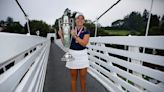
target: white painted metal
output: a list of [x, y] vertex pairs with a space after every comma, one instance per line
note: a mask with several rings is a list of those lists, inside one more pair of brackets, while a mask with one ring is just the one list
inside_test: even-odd
[[133, 46], [142, 47], [151, 48], [164, 50], [164, 36], [147, 36], [147, 38], [144, 36], [130, 36], [132, 37], [124, 36], [112, 36], [108, 37], [110, 36], [106, 36], [104, 37], [94, 37], [90, 38], [90, 42], [95, 42], [96, 40], [96, 43], [101, 43], [106, 44], [104, 43], [109, 44], [118, 44], [128, 46]]
[[1, 74], [0, 75], [0, 92], [42, 92], [44, 83], [46, 68], [48, 59], [50, 44], [50, 40], [47, 39], [42, 37], [35, 36], [31, 36], [16, 34], [4, 33], [0, 33], [0, 51], [3, 51], [1, 52], [0, 53], [0, 69], [4, 69], [10, 62], [14, 62], [14, 64], [11, 68], [4, 70], [5, 71]]
[[[124, 89], [120, 89], [122, 88], [116, 84], [119, 83], [120, 86], [120, 84], [128, 89], [130, 90], [128, 91], [136, 92], [140, 91], [138, 89], [133, 87], [134, 86], [129, 85], [124, 81], [118, 77], [116, 76], [118, 75], [115, 75], [111, 73], [110, 73], [106, 70], [101, 67], [100, 67], [94, 63], [91, 64], [97, 68], [94, 69], [98, 69], [100, 72], [109, 77], [108, 79], [108, 82], [110, 80], [115, 81], [111, 84], [113, 84], [113, 88], [112, 86], [113, 90], [115, 90], [117, 92], [122, 92], [123, 90]], [[106, 83], [107, 81], [107, 80], [105, 81]], [[101, 76], [103, 76], [102, 74]], [[100, 63], [100, 65], [101, 65], [101, 64]], [[109, 86], [109, 85], [108, 84], [108, 86]]]
[[[153, 84], [149, 83], [146, 81], [142, 79], [139, 78], [141, 77], [137, 77], [133, 75], [129, 74], [128, 73], [124, 71], [119, 69], [119, 68], [112, 66], [114, 65], [109, 65], [105, 63], [100, 60], [96, 60], [96, 58], [93, 59], [93, 56], [91, 59], [95, 61], [97, 62], [95, 63], [98, 63], [103, 66], [112, 71], [115, 71], [116, 73], [121, 75], [124, 76], [130, 80], [136, 82], [134, 83], [138, 83], [139, 86], [139, 84], [143, 87], [151, 86], [148, 88], [150, 88], [154, 91], [153, 92], [157, 90], [159, 91], [157, 92], [162, 92], [162, 89], [158, 88], [159, 87]], [[111, 76], [111, 75], [108, 77], [112, 78], [113, 81], [117, 82], [118, 80], [119, 79], [115, 80], [111, 77], [117, 77], [115, 76]], [[133, 92], [137, 92], [140, 90], [137, 91], [133, 89], [129, 89], [129, 91]], [[98, 67], [96, 68], [100, 71], [102, 71], [102, 68], [101, 70], [102, 67]], [[108, 75], [109, 75], [109, 71], [108, 73], [107, 71], [103, 74]], [[127, 87], [129, 87], [131, 86], [126, 84]], [[119, 81], [119, 84], [121, 84], [121, 81]], [[144, 82], [141, 84], [139, 83]], [[135, 67], [134, 65], [133, 67]]]
[[[126, 92], [124, 91], [133, 92], [159, 92], [163, 92], [164, 88], [164, 84], [163, 86], [164, 80], [164, 71], [163, 71], [145, 66], [140, 63], [140, 61], [146, 62], [152, 64], [159, 65], [164, 68], [164, 56], [160, 55], [156, 55], [143, 53], [139, 51], [139, 48], [150, 48], [154, 50], [155, 49], [164, 50], [164, 36], [146, 36], [148, 37], [140, 36], [134, 36], [129, 37], [123, 36], [113, 36], [111, 37], [92, 37], [90, 40], [90, 44], [88, 44], [88, 49], [90, 64], [89, 70], [88, 70], [90, 74], [103, 84], [109, 91], [114, 92]], [[126, 46], [130, 48], [129, 50], [113, 48], [114, 47], [106, 47], [105, 44]], [[150, 81], [153, 77], [153, 80], [158, 80], [158, 83], [154, 83]], [[128, 57], [127, 58], [127, 60], [119, 58], [118, 56]], [[115, 64], [116, 64], [123, 67], [129, 71], [124, 70], [120, 67], [116, 66]], [[142, 75], [147, 76], [147, 80], [143, 78]], [[109, 54], [117, 55], [113, 56]]]
[[8, 60], [12, 58], [17, 57], [16, 55], [19, 55], [23, 53], [23, 52], [27, 52], [25, 51], [33, 48], [37, 45], [39, 46], [39, 44], [43, 43], [43, 42], [48, 40], [42, 37], [32, 36], [28, 37], [30, 36], [27, 36], [18, 34], [14, 34], [0, 33], [0, 52], [1, 50], [0, 57], [0, 64], [2, 64]]
[[98, 20], [96, 18], [95, 27], [95, 33], [94, 37], [98, 36], [97, 35], [98, 25]]
[[127, 57], [132, 58], [137, 60], [141, 60], [147, 62], [148, 62], [159, 65], [163, 65], [164, 67], [163, 59], [164, 61], [164, 57], [162, 56], [148, 54], [135, 52], [131, 52], [126, 50], [122, 50], [109, 47], [105, 47], [103, 48], [100, 46], [90, 46], [92, 45], [88, 46], [88, 47], [92, 48], [91, 47], [94, 49], [95, 49], [103, 51], [109, 51], [107, 52], [112, 53], [118, 55]]
[[139, 72], [146, 75], [151, 76], [153, 78], [161, 80], [159, 81], [164, 81], [163, 78], [164, 80], [163, 75], [164, 77], [164, 73], [160, 71], [156, 70], [146, 67], [132, 63], [126, 62], [126, 61], [115, 57], [109, 56], [103, 55], [105, 54], [98, 53], [91, 51], [88, 52], [91, 53], [93, 55], [99, 56], [99, 57], [112, 62], [113, 63], [120, 65], [129, 69], [133, 70], [137, 72]]

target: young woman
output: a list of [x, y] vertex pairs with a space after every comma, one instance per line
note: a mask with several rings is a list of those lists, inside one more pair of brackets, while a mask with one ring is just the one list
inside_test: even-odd
[[81, 88], [81, 92], [86, 92], [86, 81], [87, 71], [87, 67], [89, 67], [89, 62], [87, 52], [86, 45], [87, 45], [89, 40], [90, 34], [89, 30], [88, 30], [84, 27], [85, 19], [83, 14], [79, 13], [77, 13], [75, 17], [75, 25], [76, 23], [75, 29], [71, 30], [72, 40], [69, 52], [70, 52], [75, 59], [74, 61], [66, 62], [66, 67], [70, 69], [71, 81], [71, 86], [72, 92], [76, 92], [76, 85], [78, 74], [80, 75], [80, 82]]

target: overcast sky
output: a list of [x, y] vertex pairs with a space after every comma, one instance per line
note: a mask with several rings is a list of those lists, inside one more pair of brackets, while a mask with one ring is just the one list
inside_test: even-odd
[[[74, 11], [79, 11], [83, 13], [85, 15], [86, 19], [89, 19], [93, 21], [98, 17], [106, 10], [118, 0], [18, 0], [25, 11], [29, 16], [30, 21], [31, 20], [35, 19], [40, 20], [42, 20], [51, 25], [54, 24], [55, 20], [60, 17], [61, 17], [65, 9], [68, 8], [73, 12]], [[145, 9], [149, 10], [151, 2], [151, 0], [121, 0], [121, 2], [113, 8], [99, 20], [99, 23], [104, 26], [112, 25], [111, 24], [112, 22], [118, 19], [122, 19], [128, 14], [133, 11], [137, 11], [141, 13], [143, 13], [144, 9]], [[13, 18], [14, 18], [15, 21], [20, 21], [20, 23], [24, 25], [26, 20], [25, 19], [23, 14], [16, 3], [15, 0], [0, 0], [0, 20], [7, 20], [5, 19], [9, 16]], [[152, 13], [155, 14], [160, 15], [160, 16], [164, 15], [164, 0], [154, 0], [153, 8]]]

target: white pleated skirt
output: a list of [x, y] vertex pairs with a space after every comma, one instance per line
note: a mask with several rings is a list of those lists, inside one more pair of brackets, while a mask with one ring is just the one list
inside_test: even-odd
[[87, 49], [81, 50], [72, 50], [70, 49], [69, 51], [71, 55], [75, 58], [75, 60], [68, 62], [66, 62], [66, 67], [70, 69], [80, 69], [89, 67], [89, 62], [87, 53]]

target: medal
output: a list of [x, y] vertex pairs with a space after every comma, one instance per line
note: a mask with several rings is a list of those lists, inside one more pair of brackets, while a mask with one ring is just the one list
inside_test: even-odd
[[[78, 37], [79, 37], [81, 32], [82, 32], [83, 26], [82, 29], [81, 27], [79, 32], [77, 32], [77, 28], [75, 28], [77, 36]], [[74, 41], [77, 43], [78, 43], [78, 41]]]

